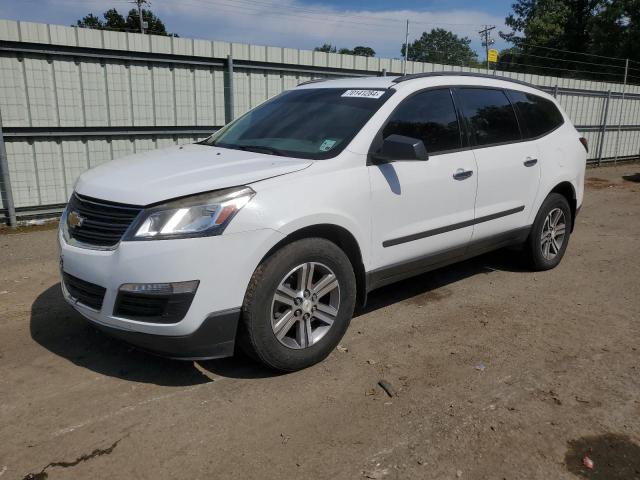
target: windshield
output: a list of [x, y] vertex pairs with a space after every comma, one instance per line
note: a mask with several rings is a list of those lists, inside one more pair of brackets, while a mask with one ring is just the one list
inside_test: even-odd
[[304, 89], [287, 91], [262, 104], [223, 128], [202, 143], [220, 147], [253, 151], [270, 154], [313, 159], [323, 159], [333, 157], [340, 153], [371, 117], [389, 97], [393, 91], [382, 89]]

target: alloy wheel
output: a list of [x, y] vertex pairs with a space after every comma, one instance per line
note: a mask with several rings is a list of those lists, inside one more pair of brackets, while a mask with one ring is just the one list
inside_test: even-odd
[[542, 230], [540, 241], [541, 249], [543, 257], [547, 260], [553, 260], [560, 252], [565, 240], [566, 224], [565, 215], [562, 209], [558, 208], [554, 208], [549, 213], [545, 219]]
[[288, 347], [294, 349], [308, 348], [322, 339], [332, 327], [338, 313], [340, 305], [340, 286], [336, 275], [330, 268], [323, 264], [315, 262], [307, 262], [292, 269], [280, 282], [274, 294], [271, 309], [271, 324], [273, 332], [279, 342]]

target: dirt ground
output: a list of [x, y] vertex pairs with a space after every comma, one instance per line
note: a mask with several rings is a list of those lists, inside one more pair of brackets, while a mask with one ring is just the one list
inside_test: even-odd
[[[361, 479], [640, 479], [640, 183], [636, 183], [640, 164], [589, 170], [585, 202], [563, 263], [553, 271], [535, 274], [525, 270], [514, 252], [497, 252], [379, 290], [371, 295], [369, 306], [354, 319], [342, 345], [324, 363], [298, 373], [277, 376], [243, 358], [194, 363], [170, 361], [135, 351], [93, 330], [62, 300], [58, 278], [55, 234], [53, 230], [0, 234], [0, 480], [118, 478], [155, 479]], [[384, 378], [397, 392], [390, 398], [377, 383]], [[595, 462], [592, 471], [582, 465], [585, 455]]]

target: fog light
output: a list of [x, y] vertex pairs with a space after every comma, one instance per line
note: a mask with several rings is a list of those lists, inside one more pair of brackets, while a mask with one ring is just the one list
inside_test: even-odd
[[166, 295], [187, 293], [194, 294], [199, 286], [199, 280], [194, 280], [192, 281], [165, 283], [132, 283], [124, 284], [120, 287], [120, 291], [125, 292], [138, 293], [151, 295], [155, 294], [162, 295]]
[[151, 323], [177, 323], [185, 317], [189, 309], [200, 281], [192, 281], [168, 283], [157, 283], [123, 284], [119, 290], [114, 309], [114, 315], [122, 318]]

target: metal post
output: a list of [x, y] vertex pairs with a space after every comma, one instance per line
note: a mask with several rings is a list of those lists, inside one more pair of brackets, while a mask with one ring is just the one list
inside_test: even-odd
[[489, 57], [489, 34], [488, 27], [485, 27], [485, 44], [486, 64], [486, 68], [487, 72], [485, 73], [489, 74], [490, 72]]
[[482, 44], [485, 48], [486, 58], [486, 73], [490, 75], [489, 54], [489, 47], [491, 43], [490, 36], [490, 31], [497, 27], [493, 26], [485, 25], [483, 30], [478, 32], [483, 40]]
[[141, 34], [145, 34], [144, 28], [144, 24], [142, 10], [142, 4], [146, 1], [144, 0], [136, 0], [136, 2], [138, 9], [139, 18], [140, 26], [140, 30]]
[[601, 132], [598, 153], [598, 166], [600, 166], [602, 161], [603, 151], [605, 138], [606, 134], [606, 130], [608, 114], [610, 101], [612, 92], [608, 90], [606, 99], [605, 103], [603, 107], [603, 113], [601, 123]]
[[554, 98], [557, 98], [559, 89], [559, 87], [557, 83], [554, 88], [554, 90], [553, 94]]
[[406, 24], [405, 45], [404, 65], [403, 68], [403, 75], [406, 75], [407, 68], [408, 52], [409, 47], [408, 43], [409, 27], [409, 21], [407, 18]]
[[623, 85], [621, 99], [617, 132], [616, 139], [615, 153], [614, 160], [614, 164], [618, 163], [617, 162], [618, 156], [620, 135], [625, 96], [628, 73], [629, 64], [629, 60], [627, 57], [625, 64], [625, 69]]
[[16, 226], [16, 215], [9, 172], [8, 163], [2, 128], [2, 122], [1, 111], [0, 113], [0, 182], [3, 203], [7, 213], [8, 222], [10, 227], [15, 228]]
[[232, 55], [228, 55], [227, 58], [227, 76], [226, 74], [227, 84], [225, 89], [226, 95], [226, 104], [227, 108], [226, 113], [226, 124], [234, 120], [234, 81], [233, 60]]

